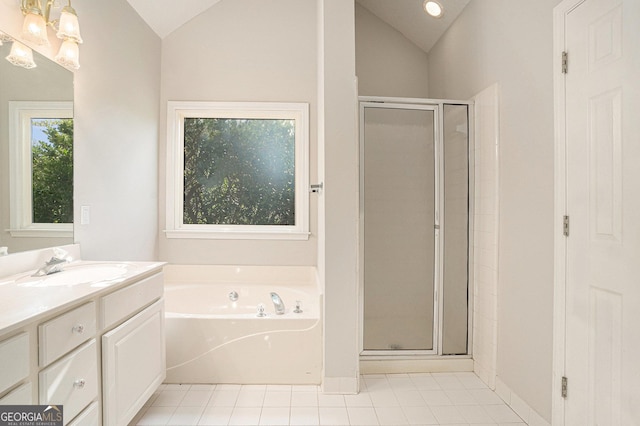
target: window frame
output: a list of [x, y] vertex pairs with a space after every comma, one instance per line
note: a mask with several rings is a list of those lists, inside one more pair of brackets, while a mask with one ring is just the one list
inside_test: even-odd
[[[168, 101], [167, 106], [166, 211], [166, 223], [165, 234], [168, 238], [286, 240], [307, 240], [309, 236], [309, 106], [305, 103], [241, 102], [202, 102]], [[184, 224], [184, 118], [270, 119], [280, 119], [295, 120], [295, 151], [294, 155], [295, 179], [295, 225], [229, 225], [207, 224]]]
[[12, 237], [43, 237], [48, 238], [73, 237], [73, 223], [34, 223], [33, 218], [31, 122], [32, 118], [53, 119], [73, 119], [73, 101], [9, 101], [9, 139], [10, 161], [10, 227], [9, 232]]

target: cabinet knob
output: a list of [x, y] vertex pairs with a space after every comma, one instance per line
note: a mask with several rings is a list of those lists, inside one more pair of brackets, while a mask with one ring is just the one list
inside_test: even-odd
[[81, 334], [83, 333], [85, 328], [84, 325], [80, 324], [79, 324], [77, 325], [76, 325], [72, 328], [72, 332], [79, 333], [77, 334]]
[[76, 388], [80, 389], [84, 388], [84, 387], [86, 383], [84, 379], [79, 379], [75, 381], [74, 380], [73, 386]]

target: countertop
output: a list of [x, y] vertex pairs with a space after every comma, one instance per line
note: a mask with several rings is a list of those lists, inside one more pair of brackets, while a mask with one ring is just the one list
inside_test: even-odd
[[62, 265], [62, 271], [42, 278], [55, 276], [58, 281], [63, 277], [66, 271], [74, 268], [109, 267], [123, 268], [124, 273], [112, 279], [68, 285], [42, 286], [42, 282], [38, 282], [39, 278], [30, 278], [37, 271], [33, 270], [0, 278], [0, 335], [6, 334], [27, 324], [56, 314], [71, 306], [82, 303], [84, 301], [110, 293], [141, 279], [161, 272], [165, 262], [127, 262], [87, 261], [79, 260]]

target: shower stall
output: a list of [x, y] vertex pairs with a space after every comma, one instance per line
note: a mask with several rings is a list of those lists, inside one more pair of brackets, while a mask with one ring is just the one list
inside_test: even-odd
[[360, 97], [360, 264], [361, 276], [361, 353], [363, 357], [417, 356], [470, 355], [470, 279], [472, 198], [470, 193], [472, 174], [471, 106], [470, 102], [421, 99]]

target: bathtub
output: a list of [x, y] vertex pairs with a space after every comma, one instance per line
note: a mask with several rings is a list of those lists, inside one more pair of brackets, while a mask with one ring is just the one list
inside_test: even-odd
[[[166, 265], [165, 270], [165, 302], [167, 369], [166, 383], [298, 384], [319, 384], [321, 379], [322, 349], [321, 295], [318, 289], [315, 267]], [[285, 313], [277, 316], [270, 296], [271, 292], [278, 293], [285, 305]], [[257, 317], [259, 303], [264, 306], [265, 317]], [[237, 301], [231, 301], [229, 295], [233, 292], [238, 293]], [[301, 313], [295, 313], [296, 301], [300, 301]]]

